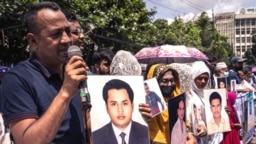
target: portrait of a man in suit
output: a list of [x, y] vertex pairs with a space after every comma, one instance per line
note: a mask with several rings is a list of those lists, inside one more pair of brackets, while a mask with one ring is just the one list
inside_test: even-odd
[[96, 130], [92, 133], [93, 144], [138, 144], [149, 144], [148, 128], [141, 124], [132, 120], [132, 115], [134, 108], [133, 100], [134, 98], [134, 93], [132, 89], [129, 84], [124, 81], [117, 79], [112, 79], [105, 84], [103, 88], [103, 98], [105, 102], [106, 110], [111, 120], [109, 123], [100, 128]]

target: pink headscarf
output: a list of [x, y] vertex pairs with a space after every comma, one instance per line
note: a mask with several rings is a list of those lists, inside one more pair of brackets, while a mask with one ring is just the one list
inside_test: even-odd
[[232, 92], [228, 92], [227, 96], [228, 94], [227, 105], [229, 109], [231, 113], [232, 111], [234, 114], [234, 121], [235, 123], [239, 123], [239, 121], [238, 117], [237, 112], [233, 105], [235, 104], [236, 98], [236, 94]]

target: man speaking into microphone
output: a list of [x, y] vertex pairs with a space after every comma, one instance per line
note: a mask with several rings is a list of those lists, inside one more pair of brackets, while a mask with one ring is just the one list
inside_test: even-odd
[[86, 68], [85, 63], [81, 57], [75, 55], [68, 59], [67, 51], [71, 43], [71, 33], [70, 26], [65, 16], [58, 5], [52, 2], [40, 2], [29, 9], [25, 16], [25, 25], [27, 29], [27, 39], [29, 44], [33, 49], [33, 54], [29, 59], [20, 63], [11, 71], [4, 76], [2, 84], [2, 94], [4, 118], [9, 126], [14, 139], [15, 143], [30, 144], [48, 143], [61, 144], [86, 144], [85, 136], [79, 88], [79, 84], [87, 79]]

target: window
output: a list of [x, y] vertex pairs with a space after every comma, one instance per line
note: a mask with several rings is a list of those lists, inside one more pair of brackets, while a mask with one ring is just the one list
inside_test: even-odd
[[240, 30], [238, 29], [236, 29], [236, 35], [240, 35]]
[[250, 29], [251, 28], [247, 28], [247, 30], [246, 34], [251, 34]]
[[241, 20], [241, 26], [244, 26], [245, 25], [245, 21], [243, 20]]
[[253, 35], [256, 31], [256, 28], [252, 28], [252, 33]]
[[236, 43], [240, 43], [240, 37], [239, 37], [237, 38], [236, 39]]
[[240, 24], [239, 22], [236, 22], [236, 25], [237, 27], [241, 25]]
[[246, 50], [245, 46], [242, 46], [242, 52], [245, 52]]
[[245, 29], [241, 29], [241, 34], [244, 35], [245, 33]]
[[246, 23], [247, 26], [250, 25], [250, 19], [248, 19], [247, 18]]
[[242, 37], [242, 43], [245, 43], [245, 37]]
[[251, 37], [247, 37], [247, 43], [251, 43]]

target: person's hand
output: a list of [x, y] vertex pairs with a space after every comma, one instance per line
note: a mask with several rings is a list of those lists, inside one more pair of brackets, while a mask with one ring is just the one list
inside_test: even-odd
[[61, 91], [68, 95], [69, 97], [74, 95], [78, 90], [80, 82], [84, 81], [87, 79], [86, 66], [86, 65], [82, 57], [76, 56], [72, 56], [68, 62], [65, 67], [64, 78], [64, 79]]
[[228, 107], [229, 106], [225, 106], [225, 108], [224, 108], [227, 114], [229, 115], [230, 111]]
[[238, 128], [242, 128], [241, 124], [239, 123], [235, 123], [234, 126]]
[[206, 135], [206, 130], [205, 126], [201, 124], [201, 125], [198, 126], [197, 129], [198, 132], [196, 136], [201, 137]]
[[185, 144], [196, 144], [197, 142], [195, 137], [192, 133], [188, 133], [187, 136], [187, 140]]
[[140, 105], [139, 103], [139, 110], [144, 118], [148, 121], [150, 121], [151, 117], [152, 119], [151, 109], [148, 104], [141, 103]]

